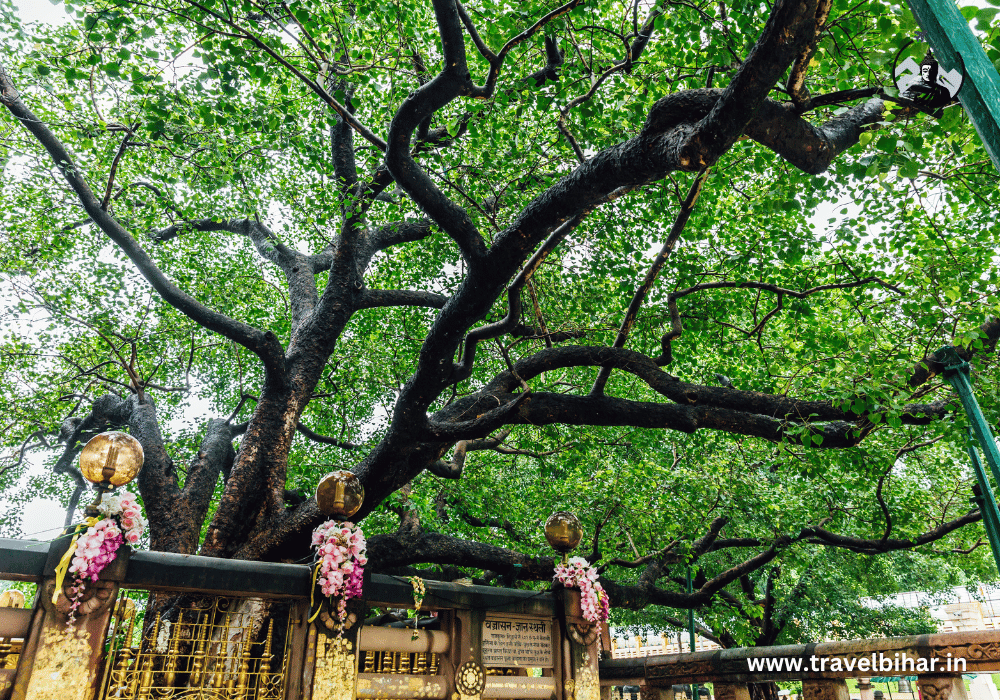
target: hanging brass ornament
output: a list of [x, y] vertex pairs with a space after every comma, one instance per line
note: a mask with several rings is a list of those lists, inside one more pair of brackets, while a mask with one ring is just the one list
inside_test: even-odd
[[321, 479], [317, 487], [316, 494], [317, 505], [324, 514], [342, 519], [351, 518], [360, 508], [364, 499], [364, 489], [356, 475], [347, 470], [337, 470], [328, 474]]
[[582, 524], [576, 515], [567, 511], [558, 511], [549, 516], [545, 524], [545, 536], [551, 547], [561, 554], [565, 554], [574, 549], [579, 545], [583, 535], [583, 528]]
[[117, 487], [127, 484], [135, 478], [143, 464], [144, 456], [142, 447], [138, 440], [124, 432], [111, 431], [97, 435], [89, 441], [80, 453], [80, 466], [83, 476], [93, 483], [108, 488]]

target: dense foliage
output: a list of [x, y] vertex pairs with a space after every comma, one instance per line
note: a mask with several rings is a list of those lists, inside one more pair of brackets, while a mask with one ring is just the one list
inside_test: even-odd
[[[59, 28], [23, 24], [0, 1], [0, 159], [4, 163], [0, 228], [2, 488], [13, 505], [44, 490], [76, 503], [83, 488], [73, 460], [90, 434], [124, 426], [144, 444], [147, 462], [138, 481], [154, 549], [295, 562], [308, 554], [309, 531], [323, 519], [309, 493], [332, 464], [352, 468], [367, 488], [363, 516], [371, 568], [387, 572], [412, 567], [506, 583], [551, 580], [554, 563], [540, 527], [553, 509], [575, 510], [588, 528], [582, 553], [598, 566], [620, 623], [652, 603], [642, 620], [675, 623], [679, 609], [696, 607], [707, 631], [732, 645], [814, 638], [832, 618], [849, 634], [917, 630], [928, 623], [920, 613], [873, 617], [857, 599], [916, 587], [937, 589], [993, 576], [964, 451], [964, 425], [929, 353], [950, 342], [973, 360], [981, 404], [997, 416], [997, 176], [960, 106], [949, 107], [939, 122], [894, 101], [892, 67], [905, 57], [924, 57], [908, 10], [883, 0], [657, 0], [568, 2], [249, 0], [67, 0], [76, 21]], [[974, 19], [992, 59], [1000, 59], [1000, 40], [989, 9]], [[26, 452], [52, 467], [52, 476], [25, 482]], [[16, 531], [17, 508], [5, 513], [7, 531]], [[694, 570], [694, 593], [684, 590], [687, 566]]]

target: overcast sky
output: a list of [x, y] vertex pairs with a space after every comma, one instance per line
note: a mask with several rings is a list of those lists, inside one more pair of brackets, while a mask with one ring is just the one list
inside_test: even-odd
[[15, 5], [18, 9], [18, 16], [26, 22], [39, 21], [55, 24], [65, 23], [69, 18], [62, 2], [53, 4], [47, 0], [15, 0]]

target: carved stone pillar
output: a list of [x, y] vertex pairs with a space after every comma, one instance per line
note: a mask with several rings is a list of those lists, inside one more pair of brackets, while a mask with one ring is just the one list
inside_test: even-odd
[[750, 700], [749, 690], [747, 684], [736, 684], [714, 683], [714, 694], [716, 700]]
[[646, 685], [640, 685], [640, 691], [639, 700], [674, 700], [674, 693], [672, 688], [659, 688]]
[[831, 680], [820, 680], [803, 680], [803, 700], [850, 700], [850, 694], [845, 680], [841, 679]]
[[964, 682], [961, 675], [920, 675], [917, 679], [918, 688], [920, 689], [923, 700], [968, 700], [968, 696]]
[[869, 677], [863, 677], [858, 679], [858, 689], [859, 687], [860, 700], [874, 700], [874, 692]]

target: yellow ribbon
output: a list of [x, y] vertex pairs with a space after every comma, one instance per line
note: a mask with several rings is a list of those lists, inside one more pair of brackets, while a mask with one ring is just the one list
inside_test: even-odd
[[94, 526], [100, 519], [96, 517], [89, 517], [81, 524], [76, 526], [73, 536], [68, 549], [61, 559], [55, 570], [56, 576], [55, 587], [52, 599], [53, 605], [57, 604], [59, 594], [62, 590], [64, 580], [66, 576], [74, 554], [77, 548], [77, 541], [81, 533], [83, 527], [89, 528]]
[[[322, 563], [318, 562], [317, 563], [313, 570], [311, 590], [310, 601], [310, 610], [313, 608], [315, 597], [316, 584], [321, 564]], [[312, 623], [322, 610], [322, 601], [320, 605], [308, 620], [308, 623]]]

